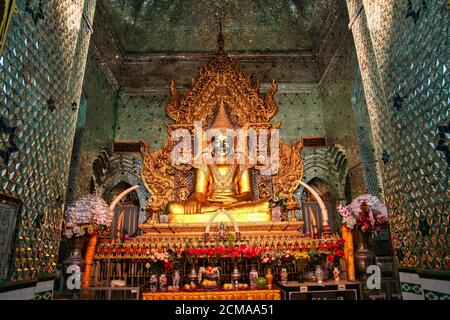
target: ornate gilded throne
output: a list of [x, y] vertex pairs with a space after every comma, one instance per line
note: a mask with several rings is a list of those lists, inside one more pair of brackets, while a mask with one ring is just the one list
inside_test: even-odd
[[[274, 80], [264, 99], [259, 94], [259, 83], [252, 84], [251, 78], [241, 73], [237, 64], [220, 48], [219, 52], [200, 71], [196, 78], [192, 80], [192, 87], [185, 90], [184, 95], [180, 95], [174, 82], [170, 84], [171, 98], [166, 108], [167, 116], [175, 122], [167, 126], [168, 138], [163, 148], [152, 152], [149, 143], [141, 141], [141, 151], [144, 160], [142, 174], [142, 179], [151, 196], [149, 200], [150, 215], [146, 222], [140, 226], [147, 236], [165, 234], [203, 233], [207, 226], [210, 231], [212, 221], [205, 223], [170, 223], [166, 217], [168, 204], [172, 202], [185, 201], [194, 190], [194, 162], [181, 163], [173, 160], [173, 152], [177, 142], [171, 138], [176, 129], [185, 129], [195, 138], [195, 127], [200, 125], [203, 131], [213, 127], [218, 117], [223, 117], [223, 111], [233, 127], [242, 130], [271, 130], [278, 129], [280, 125], [271, 122], [277, 111], [277, 105], [274, 98], [278, 88]], [[294, 210], [298, 208], [298, 202], [294, 194], [302, 178], [303, 172], [303, 165], [300, 153], [302, 148], [301, 141], [293, 141], [290, 147], [280, 139], [277, 143], [277, 170], [271, 175], [261, 174], [261, 170], [266, 170], [269, 160], [258, 154], [257, 161], [249, 166], [254, 200], [269, 199], [271, 205], [283, 199], [285, 209], [292, 213], [287, 222], [273, 217], [268, 222], [242, 221], [237, 223], [241, 232], [291, 231], [296, 233], [302, 225], [302, 221], [297, 221]], [[273, 144], [268, 152], [275, 152]], [[236, 224], [232, 216], [231, 223]]]

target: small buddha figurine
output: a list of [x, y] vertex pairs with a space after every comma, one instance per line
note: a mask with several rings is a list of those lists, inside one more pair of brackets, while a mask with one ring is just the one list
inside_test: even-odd
[[226, 228], [224, 222], [222, 221], [219, 226], [219, 229], [217, 234], [219, 239], [226, 239], [227, 235]]
[[225, 133], [213, 137], [213, 163], [197, 165], [194, 174], [194, 192], [184, 201], [170, 202], [167, 208], [170, 223], [191, 223], [207, 222], [211, 216], [220, 209], [224, 209], [238, 222], [270, 221], [270, 209], [268, 199], [253, 200], [253, 197], [250, 168], [243, 164], [238, 164], [235, 155], [232, 137], [225, 134], [227, 129], [233, 128], [226, 114], [224, 106], [222, 102], [213, 127]]

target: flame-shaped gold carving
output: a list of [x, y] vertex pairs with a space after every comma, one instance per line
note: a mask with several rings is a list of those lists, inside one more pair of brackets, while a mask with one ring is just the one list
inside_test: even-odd
[[192, 88], [185, 90], [184, 98], [181, 98], [173, 80], [170, 85], [171, 98], [169, 103], [166, 108], [167, 115], [178, 124], [191, 124], [195, 121], [202, 121], [204, 124], [213, 114], [218, 102], [223, 101], [231, 110], [231, 115], [236, 121], [236, 125], [242, 126], [248, 123], [253, 123], [270, 122], [278, 110], [274, 98], [278, 88], [274, 80], [271, 88], [267, 93], [264, 100], [259, 95], [259, 83], [252, 85], [250, 77], [246, 77], [241, 73], [237, 64], [228, 56], [224, 52], [219, 52], [210, 62], [201, 69], [199, 74], [192, 82]]
[[143, 160], [142, 179], [146, 188], [150, 192], [152, 204], [153, 207], [164, 208], [168, 202], [173, 201], [175, 197], [175, 169], [172, 165], [171, 156], [172, 144], [168, 141], [164, 147], [154, 152], [149, 151], [151, 148], [148, 142], [141, 141], [141, 152], [143, 156]]
[[301, 156], [301, 151], [303, 147], [301, 140], [293, 140], [291, 147], [280, 141], [280, 150], [279, 154], [280, 158], [280, 166], [277, 174], [273, 176], [272, 182], [273, 186], [274, 194], [280, 198], [286, 198], [288, 208], [298, 201], [293, 195], [299, 184], [303, 176], [304, 167], [303, 166], [303, 162]]

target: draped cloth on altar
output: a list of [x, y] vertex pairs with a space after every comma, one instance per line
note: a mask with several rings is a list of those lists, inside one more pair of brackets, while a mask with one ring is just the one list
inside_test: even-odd
[[142, 300], [281, 300], [281, 291], [277, 289], [268, 289], [266, 290], [249, 290], [227, 291], [211, 291], [175, 292], [142, 292]]

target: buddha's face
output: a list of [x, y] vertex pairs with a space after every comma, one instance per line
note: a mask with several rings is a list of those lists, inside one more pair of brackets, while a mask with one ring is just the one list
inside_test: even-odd
[[233, 148], [232, 137], [224, 135], [220, 135], [215, 137], [212, 143], [213, 144], [214, 152], [214, 156], [221, 157], [227, 157], [233, 154]]

